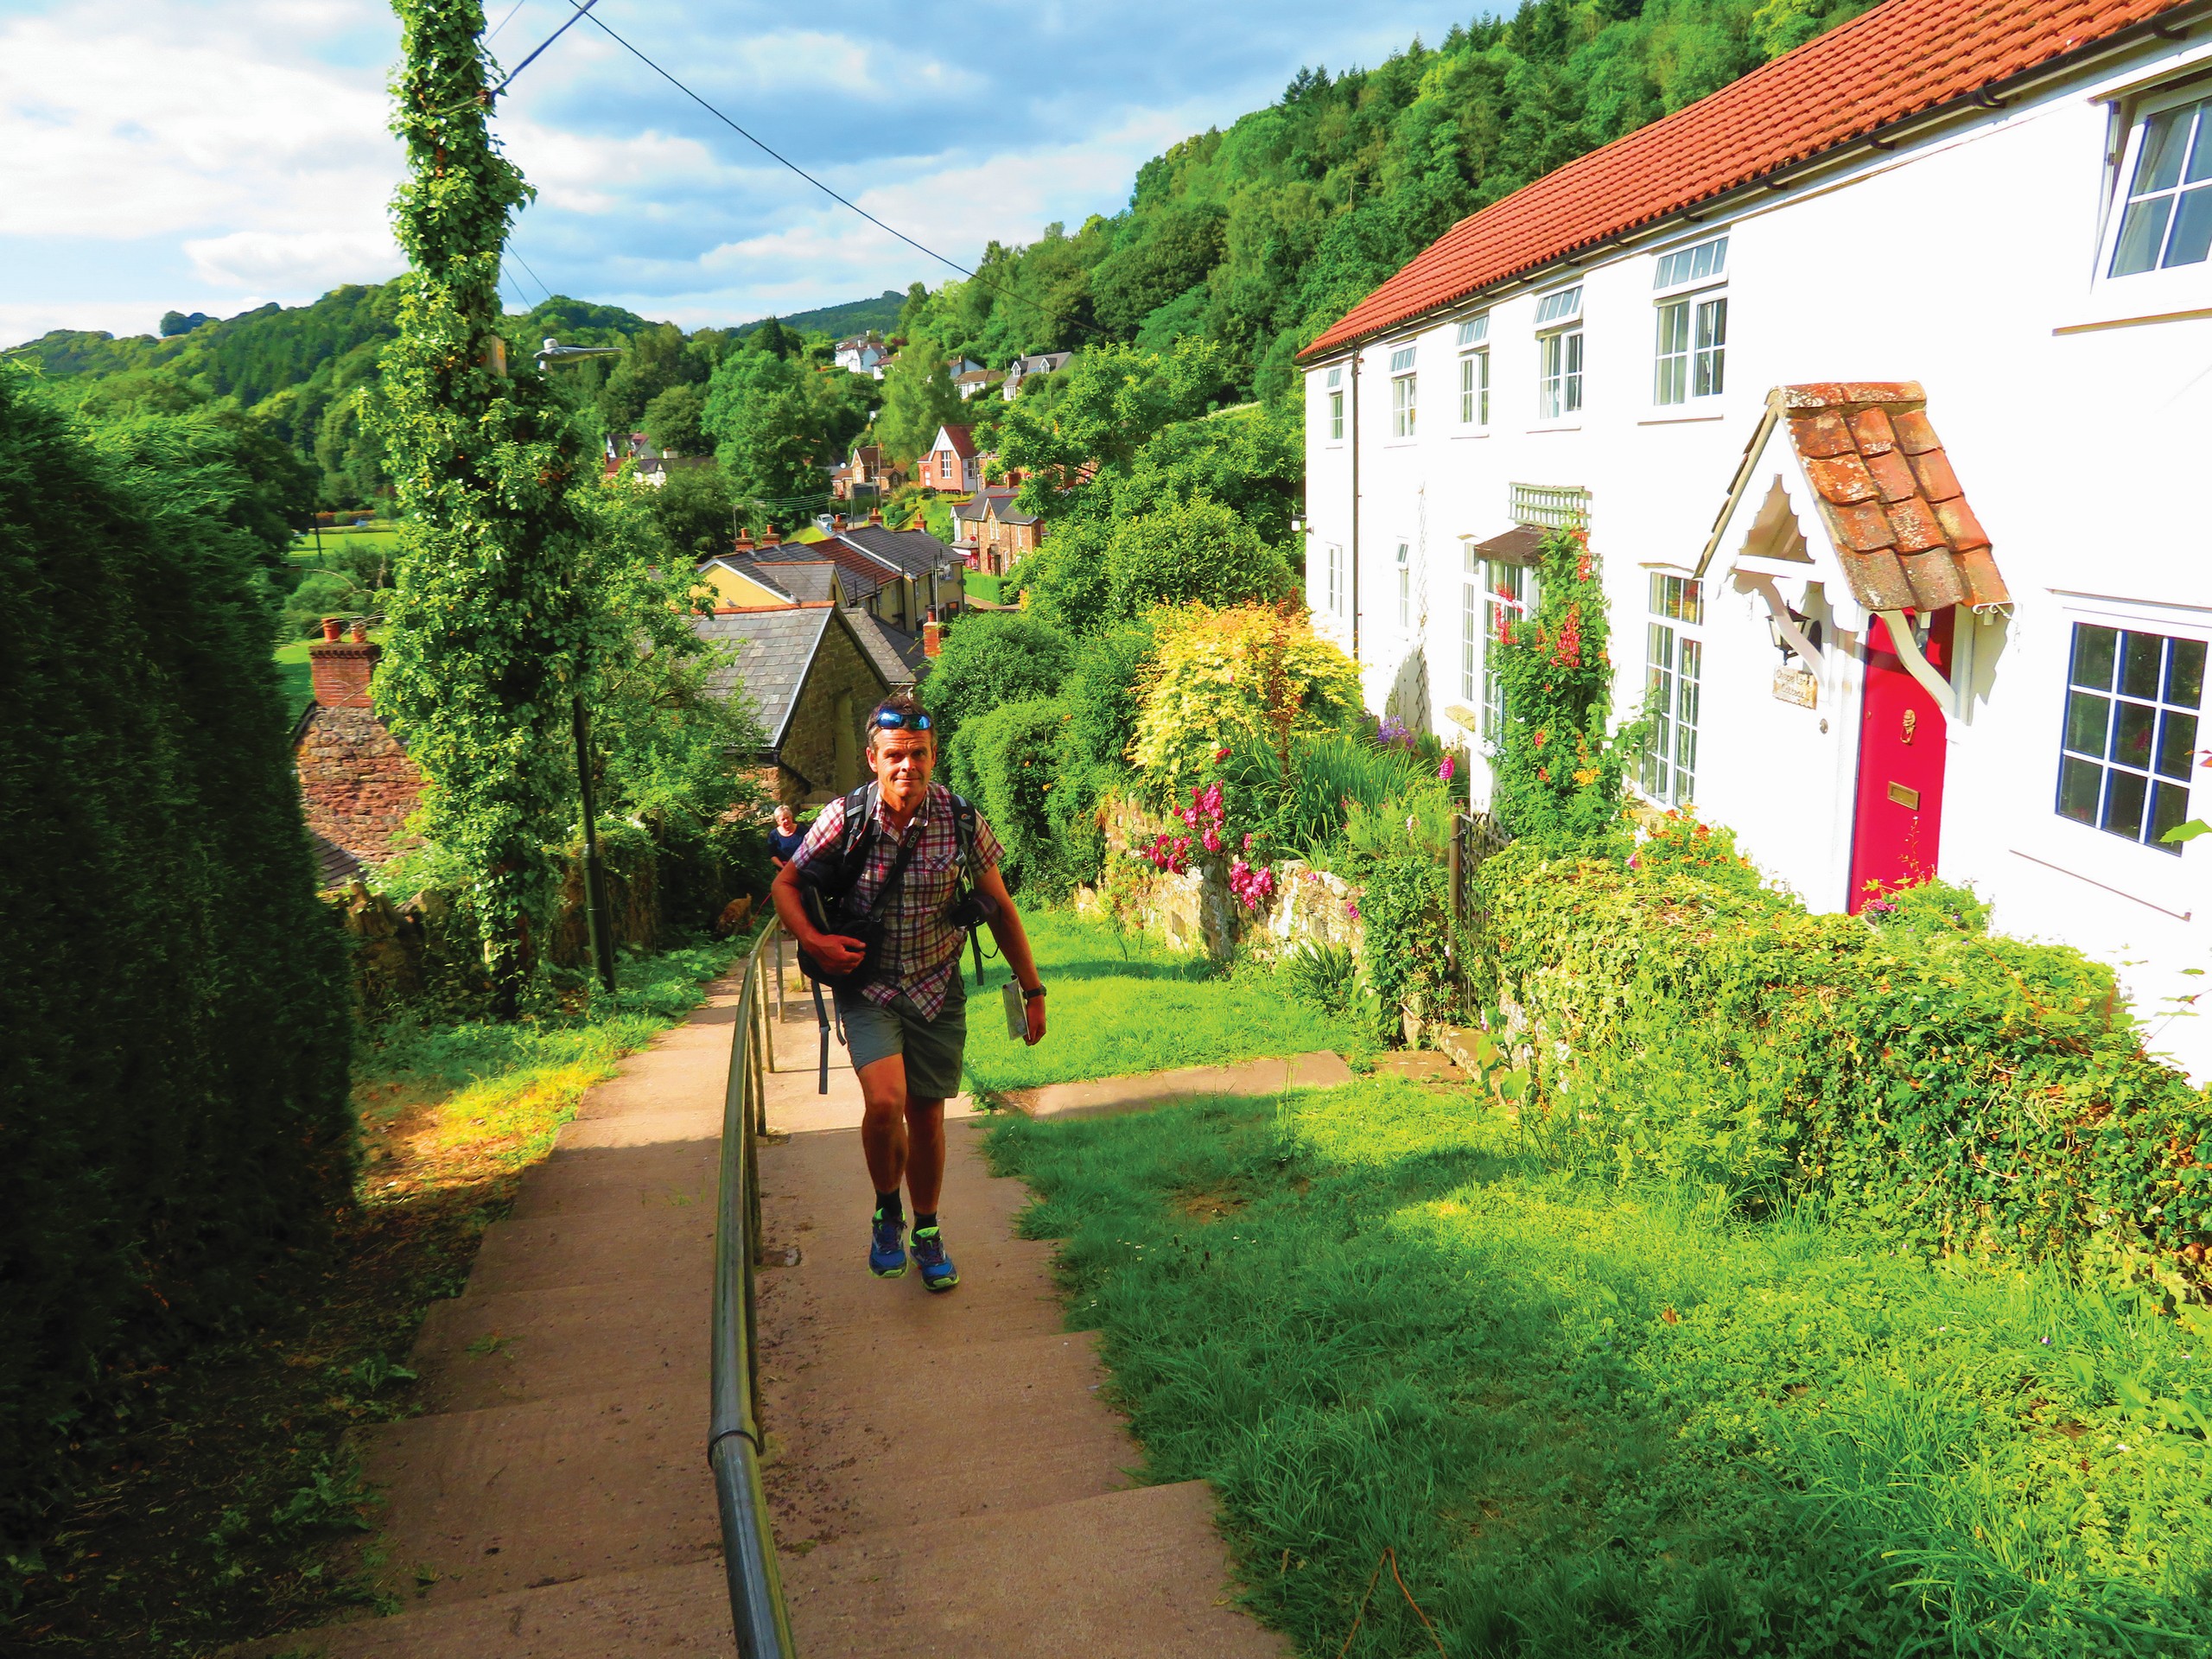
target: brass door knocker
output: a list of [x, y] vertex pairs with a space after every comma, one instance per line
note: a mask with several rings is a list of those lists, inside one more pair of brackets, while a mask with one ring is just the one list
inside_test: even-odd
[[1913, 741], [1917, 721], [1917, 711], [1909, 709], [1904, 712], [1902, 725], [1902, 742], [1909, 747]]

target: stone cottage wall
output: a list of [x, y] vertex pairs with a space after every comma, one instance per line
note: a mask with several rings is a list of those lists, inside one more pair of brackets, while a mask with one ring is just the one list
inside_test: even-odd
[[295, 746], [307, 826], [365, 863], [382, 863], [413, 843], [402, 827], [422, 792], [423, 778], [403, 748], [372, 711], [364, 707], [313, 707]]

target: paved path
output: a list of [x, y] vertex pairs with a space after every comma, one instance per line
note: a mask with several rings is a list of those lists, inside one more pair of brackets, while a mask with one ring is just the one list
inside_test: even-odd
[[[761, 1275], [762, 1415], [769, 1433], [768, 1481], [787, 1596], [804, 1659], [1082, 1655], [1090, 1659], [1259, 1659], [1289, 1649], [1231, 1605], [1227, 1558], [1203, 1483], [1139, 1488], [1126, 1473], [1140, 1452], [1096, 1394], [1104, 1378], [1089, 1337], [1065, 1332], [1050, 1276], [1051, 1246], [1014, 1236], [1027, 1189], [987, 1173], [972, 1103], [954, 1102], [944, 1214], [963, 1283], [932, 1298], [914, 1276], [878, 1282], [862, 1267], [869, 1188], [858, 1143], [858, 1086], [835, 1046], [830, 1095], [817, 1094], [812, 1007], [794, 997], [775, 1029], [779, 1070], [767, 1083], [772, 1141], [760, 1154], [770, 1259], [796, 1258]], [[711, 1255], [720, 1125], [735, 993], [729, 986], [592, 1092], [547, 1160], [524, 1176], [513, 1216], [489, 1229], [463, 1295], [433, 1306], [412, 1356], [431, 1410], [360, 1437], [366, 1472], [387, 1498], [371, 1571], [404, 1605], [397, 1614], [254, 1643], [241, 1655], [327, 1655], [331, 1659], [620, 1659], [626, 1656], [734, 1655], [711, 1480], [705, 1462]], [[1066, 1100], [1068, 1109], [1095, 1109], [1160, 1097], [1158, 1084]], [[1283, 1061], [1236, 1080], [1268, 1094], [1282, 1086]]]

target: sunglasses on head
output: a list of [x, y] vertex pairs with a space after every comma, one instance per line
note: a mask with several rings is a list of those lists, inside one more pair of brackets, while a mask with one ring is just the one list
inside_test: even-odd
[[929, 731], [933, 727], [931, 716], [925, 713], [918, 712], [909, 715], [906, 711], [888, 708], [880, 708], [872, 715], [869, 724], [874, 729]]

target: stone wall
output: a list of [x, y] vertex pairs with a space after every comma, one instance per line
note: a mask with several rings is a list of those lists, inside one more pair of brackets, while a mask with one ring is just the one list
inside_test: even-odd
[[404, 750], [371, 709], [359, 706], [326, 707], [319, 704], [308, 709], [294, 747], [308, 827], [366, 863], [382, 863], [413, 843], [402, 827], [417, 803], [423, 780]]
[[1301, 860], [1283, 860], [1272, 867], [1277, 886], [1269, 904], [1248, 912], [1229, 890], [1227, 858], [1202, 856], [1180, 874], [1157, 871], [1132, 855], [1163, 833], [1180, 832], [1181, 825], [1154, 818], [1132, 802], [1120, 798], [1108, 804], [1103, 816], [1109, 875], [1103, 891], [1079, 888], [1076, 904], [1081, 912], [1110, 916], [1179, 950], [1202, 950], [1221, 962], [1238, 950], [1270, 960], [1308, 945], [1350, 947], [1357, 957], [1364, 951], [1363, 929], [1356, 913], [1358, 890], [1332, 873], [1314, 869]]
[[[868, 715], [889, 691], [889, 685], [842, 620], [833, 616], [804, 683], [779, 755], [782, 768], [806, 780], [805, 802], [823, 803], [856, 786], [863, 779], [861, 754], [862, 728]], [[785, 792], [798, 780], [778, 779], [779, 798], [800, 805]]]

